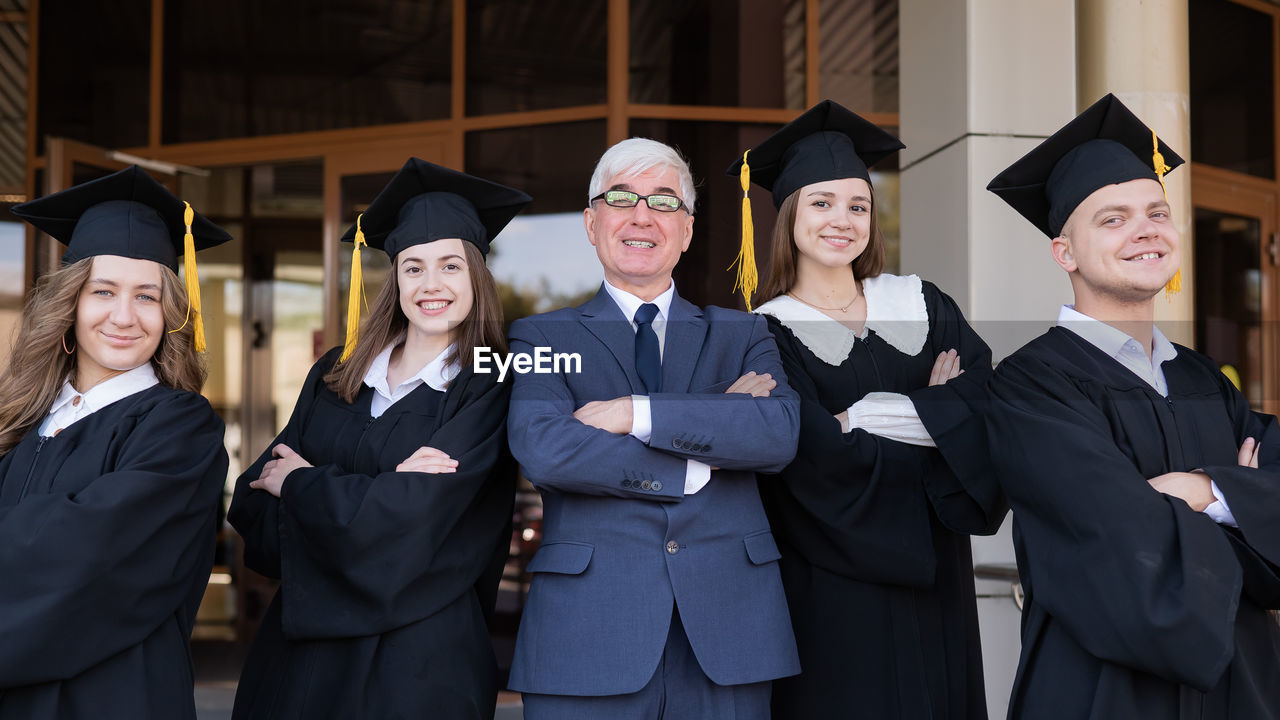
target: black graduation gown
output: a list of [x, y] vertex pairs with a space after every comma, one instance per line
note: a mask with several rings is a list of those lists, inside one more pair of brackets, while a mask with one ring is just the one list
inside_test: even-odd
[[[1007, 509], [987, 462], [985, 428], [981, 415], [991, 364], [990, 350], [969, 326], [954, 302], [930, 282], [921, 284], [929, 319], [928, 340], [917, 356], [908, 356], [871, 331], [837, 368], [819, 359], [785, 326], [770, 316], [789, 383], [801, 396], [801, 432], [796, 460], [779, 475], [760, 478], [761, 495], [782, 554], [780, 565], [800, 654], [802, 674], [774, 681], [773, 718], [987, 718], [969, 535], [995, 533]], [[844, 435], [833, 416], [874, 390], [909, 395], [938, 449], [914, 446], [876, 436], [857, 428]], [[955, 348], [965, 373], [941, 386], [927, 386], [937, 353]]]
[[[315, 466], [290, 472], [280, 499], [248, 487], [271, 457], [270, 448], [238, 479], [228, 519], [244, 538], [246, 565], [282, 582], [257, 634], [241, 676], [232, 717], [280, 720], [327, 718], [490, 718], [494, 713], [498, 678], [487, 625], [509, 544], [516, 474], [506, 445], [505, 424], [510, 385], [466, 367], [443, 394], [423, 384], [373, 419], [369, 412], [373, 390], [364, 386], [353, 404], [345, 403], [321, 380], [341, 351], [335, 348], [312, 367], [288, 424], [272, 444], [285, 443]], [[442, 450], [460, 463], [452, 474], [397, 473], [395, 466], [424, 444]]]
[[[1170, 393], [1167, 399], [1102, 351], [1065, 328], [1054, 328], [1002, 362], [993, 381], [989, 422], [993, 461], [1014, 510], [1015, 550], [1026, 598], [1022, 620], [1022, 654], [1010, 705], [1009, 718], [1211, 718], [1218, 720], [1280, 718], [1280, 630], [1266, 609], [1280, 607], [1280, 431], [1274, 417], [1255, 413], [1209, 358], [1178, 345], [1176, 358], [1162, 364]], [[1179, 499], [1155, 491], [1146, 480], [1166, 472], [1202, 469], [1218, 484], [1240, 527], [1220, 526]], [[1260, 440], [1259, 469], [1237, 467], [1237, 450], [1247, 436]]]
[[188, 641], [212, 566], [218, 506], [227, 471], [222, 422], [201, 395], [157, 385], [121, 399], [68, 426], [55, 437], [41, 438], [35, 429], [0, 460], [0, 719], [194, 720], [193, 673]]

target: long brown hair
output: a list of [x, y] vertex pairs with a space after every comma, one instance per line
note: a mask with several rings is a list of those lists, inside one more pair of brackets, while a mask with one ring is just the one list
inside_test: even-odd
[[[25, 304], [21, 326], [13, 345], [8, 365], [0, 377], [0, 457], [7, 453], [44, 419], [66, 380], [76, 373], [75, 322], [79, 297], [91, 273], [93, 260], [91, 256], [41, 277]], [[166, 266], [161, 266], [161, 306], [166, 330], [151, 361], [161, 384], [198, 393], [207, 377], [203, 361], [194, 348], [193, 324], [188, 321], [186, 289], [176, 274]], [[183, 328], [170, 334], [167, 329]]]
[[[798, 250], [794, 240], [794, 227], [801, 188], [787, 197], [780, 206], [772, 235], [770, 267], [768, 276], [759, 294], [764, 302], [789, 292], [796, 283], [797, 277]], [[871, 214], [868, 245], [852, 263], [855, 280], [859, 281], [882, 274], [885, 262], [885, 244], [878, 226], [874, 189], [868, 181], [871, 203]]]
[[[368, 316], [362, 321], [355, 348], [347, 360], [336, 364], [324, 378], [327, 387], [348, 403], [354, 402], [362, 387], [364, 378], [375, 357], [407, 331], [409, 322], [399, 305], [398, 269], [393, 257], [391, 273], [375, 300]], [[457, 362], [464, 368], [472, 363], [475, 348], [487, 346], [495, 352], [506, 352], [502, 309], [495, 280], [485, 263], [485, 257], [474, 244], [463, 241], [463, 245], [473, 297], [473, 305], [469, 313], [453, 330], [455, 349], [445, 360], [446, 365]]]

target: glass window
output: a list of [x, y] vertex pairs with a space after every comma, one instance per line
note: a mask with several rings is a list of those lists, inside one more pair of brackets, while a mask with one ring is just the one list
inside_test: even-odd
[[515, 319], [537, 312], [579, 304], [593, 295], [603, 277], [582, 225], [582, 211], [586, 207], [589, 181], [596, 163], [606, 148], [603, 120], [475, 132], [466, 134], [466, 172], [521, 189], [533, 197], [533, 203], [494, 240], [488, 263], [496, 279], [503, 302], [504, 320], [509, 325]]
[[630, 0], [630, 62], [629, 85], [630, 100], [634, 103], [788, 108], [803, 109], [805, 96], [804, 0], [688, 0], [679, 3], [666, 0]]
[[[25, 175], [28, 43], [27, 23], [0, 23], [0, 190], [6, 193], [21, 193], [25, 182]], [[20, 10], [14, 0], [0, 0], [0, 10]]]
[[351, 0], [311, 4], [236, 1], [211, 3], [198, 0], [165, 0], [164, 141], [168, 143], [310, 131], [445, 118], [450, 115], [451, 1]]
[[[9, 338], [15, 337], [21, 318], [21, 312], [24, 300], [26, 243], [26, 223], [6, 219], [0, 222], [0, 337]], [[9, 352], [0, 354], [0, 371], [8, 361]], [[10, 214], [5, 212], [4, 217], [11, 218]]]
[[470, 116], [605, 103], [606, 99], [607, 3], [598, 1], [564, 0], [467, 0], [466, 77], [466, 114]]
[[1260, 264], [1261, 225], [1258, 219], [1196, 207], [1194, 214], [1195, 251], [1196, 347], [1216, 360], [1228, 376], [1233, 375], [1224, 366], [1233, 368], [1241, 390], [1255, 409], [1261, 409], [1264, 401], [1262, 354], [1262, 272]]
[[820, 22], [819, 53], [819, 96], [834, 100], [858, 112], [898, 112], [899, 66], [898, 43], [898, 0], [821, 0], [819, 7]]
[[[1274, 101], [1275, 73], [1273, 54], [1272, 15], [1225, 0], [1191, 0], [1189, 4], [1190, 32], [1190, 101], [1191, 155], [1196, 161], [1265, 178], [1276, 178]], [[1225, 51], [1224, 38], [1230, 38], [1230, 51]]]
[[43, 154], [45, 135], [64, 137], [110, 148], [146, 145], [148, 135], [150, 26], [151, 6], [149, 0], [124, 0], [98, 3], [50, 2], [39, 5], [38, 154]]

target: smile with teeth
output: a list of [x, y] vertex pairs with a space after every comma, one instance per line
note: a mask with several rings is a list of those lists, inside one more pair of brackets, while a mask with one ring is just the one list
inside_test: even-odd
[[444, 308], [451, 304], [450, 301], [440, 300], [434, 301], [427, 301], [419, 303], [419, 307], [426, 311], [439, 310]]
[[647, 249], [655, 247], [654, 243], [642, 240], [624, 240], [623, 243], [630, 247]]
[[1146, 252], [1148, 253], [1143, 253], [1128, 259], [1129, 261], [1152, 260], [1156, 260], [1160, 258], [1161, 254], [1157, 252]]
[[823, 240], [836, 246], [843, 247], [850, 245], [852, 242], [851, 238], [840, 236], [821, 236]]

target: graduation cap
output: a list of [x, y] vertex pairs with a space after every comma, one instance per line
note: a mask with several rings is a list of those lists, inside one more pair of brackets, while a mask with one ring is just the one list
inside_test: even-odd
[[367, 209], [343, 235], [340, 241], [356, 243], [353, 250], [346, 341], [341, 360], [346, 360], [354, 349], [359, 326], [359, 299], [363, 292], [360, 247], [365, 244], [383, 251], [392, 258], [408, 247], [443, 239], [456, 238], [471, 243], [487, 256], [492, 239], [532, 200], [527, 194], [509, 187], [411, 157], [380, 192]]
[[135, 164], [123, 170], [13, 207], [11, 212], [66, 245], [62, 260], [64, 266], [98, 255], [113, 255], [157, 262], [177, 272], [179, 256], [184, 258], [189, 319], [194, 309], [195, 347], [203, 353], [205, 346], [195, 252], [227, 242], [232, 238], [227, 232], [196, 212]]
[[[1058, 237], [1068, 217], [1087, 197], [1100, 188], [1139, 179], [1157, 180], [1164, 187], [1164, 175], [1185, 162], [1110, 92], [993, 179], [987, 187], [1016, 210], [1050, 238]], [[1180, 272], [1170, 281], [1169, 292], [1176, 292], [1180, 289]]]
[[776, 209], [796, 190], [813, 183], [849, 178], [871, 179], [868, 168], [887, 156], [905, 147], [901, 141], [836, 102], [824, 100], [781, 128], [730, 166], [726, 174], [739, 176], [744, 195], [742, 247], [735, 263], [739, 265], [734, 291], [742, 288], [748, 309], [758, 281], [754, 257], [753, 229], [748, 194], [749, 184], [753, 182], [771, 192]]

